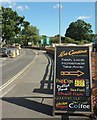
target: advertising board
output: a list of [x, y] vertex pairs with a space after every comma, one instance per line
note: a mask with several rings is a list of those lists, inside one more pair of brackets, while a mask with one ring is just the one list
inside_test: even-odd
[[75, 113], [91, 113], [92, 109], [91, 104], [91, 77], [90, 68], [91, 70], [90, 62], [90, 50], [89, 46], [56, 46], [55, 49], [55, 67], [54, 84], [54, 108], [54, 112], [58, 112]]

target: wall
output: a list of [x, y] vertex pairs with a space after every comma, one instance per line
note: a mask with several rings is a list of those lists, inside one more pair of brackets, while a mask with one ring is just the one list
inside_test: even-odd
[[92, 84], [93, 82], [92, 86], [93, 100], [93, 106], [96, 102], [97, 104], [97, 52], [92, 52], [92, 54], [90, 55], [92, 55], [91, 59], [92, 71]]

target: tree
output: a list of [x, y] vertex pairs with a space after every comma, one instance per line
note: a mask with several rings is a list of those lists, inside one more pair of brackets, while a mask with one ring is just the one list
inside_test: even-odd
[[10, 8], [7, 8], [1, 7], [2, 13], [2, 37], [4, 42], [5, 40], [7, 44], [9, 44], [17, 42], [23, 45], [27, 45], [29, 41], [30, 42], [34, 41], [34, 43], [38, 43], [36, 42], [40, 40], [39, 31], [37, 28], [38, 27], [32, 26], [31, 26], [29, 22], [24, 20], [25, 18], [24, 16], [22, 17], [18, 15], [16, 11], [14, 11]]
[[66, 32], [65, 36], [68, 37], [69, 37], [75, 40], [81, 40], [79, 41], [83, 40], [87, 40], [90, 41], [93, 37], [93, 33], [92, 35], [93, 31], [91, 29], [92, 26], [88, 23], [84, 22], [86, 21], [80, 20], [75, 21], [77, 22], [72, 22], [67, 29]]
[[74, 45], [75, 41], [75, 40], [71, 38], [67, 37], [65, 37], [65, 43], [73, 43]]
[[27, 24], [27, 21], [26, 22], [25, 21], [26, 25], [24, 25], [24, 28], [23, 28], [21, 33], [23, 42], [24, 42], [24, 45], [27, 45], [29, 41], [30, 42], [34, 42], [35, 45], [38, 41], [39, 43], [40, 38], [39, 33], [39, 29], [38, 31], [37, 27]]
[[19, 33], [21, 29], [21, 26], [24, 20], [24, 17], [18, 16], [17, 12], [12, 10], [11, 8], [7, 8], [1, 7], [2, 11], [2, 37], [3, 41], [7, 41], [5, 42], [7, 43], [11, 42], [12, 38], [16, 37]]
[[[59, 43], [59, 34], [55, 35], [54, 37], [50, 37], [50, 42], [53, 43]], [[62, 37], [61, 36], [61, 38], [62, 38]]]
[[0, 7], [0, 47], [2, 47], [2, 11]]

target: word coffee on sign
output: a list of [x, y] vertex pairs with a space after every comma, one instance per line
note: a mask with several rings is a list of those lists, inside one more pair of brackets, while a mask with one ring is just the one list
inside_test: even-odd
[[78, 108], [85, 109], [89, 109], [90, 107], [90, 105], [88, 105], [77, 103], [79, 104], [70, 103], [69, 106], [69, 108]]

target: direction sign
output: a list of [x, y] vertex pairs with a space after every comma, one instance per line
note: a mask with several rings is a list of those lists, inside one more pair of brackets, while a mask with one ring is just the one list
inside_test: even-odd
[[44, 44], [44, 40], [42, 38], [41, 40], [41, 44], [43, 45]]
[[47, 37], [46, 40], [46, 44], [49, 45], [50, 43], [49, 37]]
[[92, 112], [91, 99], [91, 83], [90, 60], [90, 50], [89, 46], [56, 46], [55, 51], [55, 65], [54, 90], [54, 105], [53, 107], [54, 113], [58, 112], [75, 113], [90, 113]]

